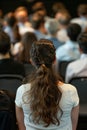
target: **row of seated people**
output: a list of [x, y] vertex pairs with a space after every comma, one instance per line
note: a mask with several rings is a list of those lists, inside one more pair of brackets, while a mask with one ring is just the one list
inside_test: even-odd
[[78, 38], [79, 48], [81, 55], [80, 53], [80, 58], [76, 60], [75, 59], [66, 61], [65, 60], [63, 61], [56, 61], [60, 63], [57, 63], [58, 69], [58, 70], [60, 74], [63, 78], [65, 81], [66, 82], [68, 83], [73, 77], [83, 77], [81, 76], [86, 77], [87, 75], [86, 71], [87, 67], [86, 69], [87, 63], [87, 33], [85, 32], [84, 32], [80, 34]]
[[[69, 38], [68, 40], [67, 29], [68, 25], [74, 22], [71, 22], [71, 18], [69, 12], [64, 8], [60, 9], [58, 8], [56, 12], [55, 16], [52, 20], [52, 16], [51, 18], [48, 18], [46, 12], [45, 8], [40, 8], [33, 13], [31, 17], [31, 22], [28, 18], [28, 13], [26, 8], [24, 7], [19, 7], [13, 12], [9, 13], [5, 16], [3, 21], [3, 25], [2, 29], [9, 35], [12, 43], [15, 43], [21, 40], [21, 36], [26, 32], [32, 32], [36, 35], [37, 39], [46, 38], [52, 40], [56, 49], [63, 43], [67, 43], [67, 45], [70, 44], [74, 43], [72, 42], [77, 43], [76, 40], [76, 38], [73, 39]], [[87, 6], [86, 4], [82, 4], [79, 8], [79, 12], [78, 12], [80, 17], [79, 17], [77, 21], [80, 21], [80, 25], [79, 22], [75, 22], [81, 27], [78, 27], [76, 25], [76, 31], [77, 29], [79, 34], [80, 28], [81, 28], [81, 31], [85, 31], [87, 26], [85, 23], [87, 23], [86, 20], [86, 14], [85, 16], [87, 10]], [[70, 31], [69, 37], [70, 35], [72, 36], [71, 32]], [[75, 34], [75, 30], [71, 31], [74, 32]], [[77, 48], [78, 45], [74, 47]], [[79, 56], [75, 57], [78, 58], [78, 57]], [[16, 25], [18, 26], [15, 26]], [[60, 55], [60, 52], [59, 53]]]

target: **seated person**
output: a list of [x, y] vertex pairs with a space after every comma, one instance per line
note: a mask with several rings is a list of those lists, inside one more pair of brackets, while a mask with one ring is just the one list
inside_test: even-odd
[[11, 41], [11, 43], [15, 44], [16, 42], [20, 41], [21, 37], [19, 33], [19, 29], [17, 23], [17, 21], [14, 15], [14, 13], [10, 12], [6, 14], [4, 18], [4, 24], [5, 24], [3, 29], [5, 33], [6, 32], [9, 36]]
[[65, 44], [60, 47], [56, 50], [56, 56], [57, 60], [64, 61], [69, 61], [78, 59], [80, 56], [79, 46], [77, 40], [77, 38], [81, 32], [81, 27], [77, 24], [70, 24], [67, 28], [67, 34], [69, 38], [68, 42], [67, 40]]
[[19, 130], [66, 130], [76, 130], [77, 122], [78, 118], [79, 104], [79, 100], [77, 92], [75, 87], [69, 84], [66, 84], [62, 82], [60, 78], [56, 76], [54, 71], [53, 71], [52, 67], [55, 62], [55, 48], [52, 42], [49, 40], [42, 39], [33, 43], [30, 54], [32, 62], [36, 69], [36, 71], [34, 75], [32, 75], [32, 77], [30, 81], [26, 84], [23, 85], [18, 88], [15, 101], [16, 105], [16, 114]]
[[67, 82], [71, 81], [69, 80], [75, 77], [85, 77], [86, 76], [87, 78], [87, 32], [85, 32], [81, 34], [80, 35], [78, 39], [79, 46], [81, 54], [80, 59], [76, 60], [77, 61], [74, 61], [68, 65], [66, 73], [66, 82]]
[[21, 64], [17, 62], [12, 59], [11, 58], [10, 54], [9, 54], [11, 46], [10, 38], [5, 32], [1, 31], [0, 32], [0, 74], [13, 74], [20, 75], [24, 77], [25, 75], [24, 66]]
[[68, 26], [70, 23], [71, 16], [70, 15], [67, 11], [63, 10], [59, 10], [61, 11], [58, 11], [58, 15], [59, 13], [61, 17], [58, 18], [59, 26], [60, 24], [59, 29], [57, 33], [57, 37], [59, 40], [60, 41], [64, 43], [69, 39], [67, 35], [67, 34], [66, 30]]
[[31, 24], [32, 22], [32, 27], [34, 28], [34, 32], [38, 40], [41, 39], [45, 38], [46, 36], [46, 31], [44, 25], [45, 21], [44, 17], [40, 15], [37, 13], [35, 13], [32, 17]]
[[22, 35], [26, 32], [33, 32], [34, 30], [32, 27], [32, 26], [28, 19], [28, 11], [26, 7], [24, 6], [20, 6], [17, 8], [16, 9], [14, 13], [17, 20], [17, 24], [19, 28], [19, 34]]
[[48, 19], [45, 23], [45, 27], [47, 31], [48, 35], [49, 36], [45, 38], [48, 39], [52, 41], [55, 47], [56, 50], [61, 44], [62, 46], [62, 44], [57, 38], [57, 34], [59, 27], [58, 21], [55, 19]]
[[77, 13], [78, 17], [77, 18], [73, 18], [71, 21], [71, 23], [76, 23], [80, 25], [82, 29], [82, 31], [86, 30], [84, 29], [87, 28], [87, 4], [86, 3], [84, 4], [80, 4], [77, 9], [77, 11], [78, 15]]
[[[22, 36], [21, 41], [20, 43], [16, 43], [14, 46], [13, 53], [15, 60], [16, 60], [24, 64], [25, 70], [26, 75], [30, 75], [32, 71], [34, 71], [35, 68], [32, 66], [30, 59], [30, 52], [32, 44], [34, 41], [37, 41], [37, 39], [34, 33], [30, 32], [27, 32]], [[15, 52], [17, 53], [14, 53]]]

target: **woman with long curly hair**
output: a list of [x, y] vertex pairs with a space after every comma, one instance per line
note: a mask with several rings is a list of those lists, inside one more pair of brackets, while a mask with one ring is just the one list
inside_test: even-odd
[[78, 119], [79, 105], [79, 100], [77, 92], [75, 87], [69, 84], [64, 84], [59, 76], [56, 76], [55, 71], [53, 71], [53, 65], [55, 62], [55, 48], [50, 40], [42, 39], [41, 40], [34, 42], [31, 48], [30, 56], [31, 58], [32, 64], [35, 66], [36, 70], [36, 71], [31, 78], [27, 84], [24, 84], [18, 88], [15, 101], [16, 107], [16, 114], [19, 130], [76, 130], [77, 123]]

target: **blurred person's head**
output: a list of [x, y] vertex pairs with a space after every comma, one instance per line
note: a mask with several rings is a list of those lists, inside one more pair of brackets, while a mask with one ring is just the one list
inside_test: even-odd
[[37, 18], [36, 16], [33, 18], [31, 24], [32, 22], [32, 27], [36, 30], [42, 32], [40, 33], [46, 34], [46, 30], [44, 24], [45, 24], [45, 20], [41, 17], [37, 15]]
[[[15, 17], [13, 12], [10, 12], [6, 14], [4, 18], [4, 22], [5, 26], [10, 27], [10, 31], [12, 32], [6, 31], [6, 32], [10, 37], [12, 43], [14, 44], [15, 42], [19, 42], [21, 38], [20, 34], [19, 33], [19, 28], [17, 24], [17, 21]], [[12, 33], [12, 34], [11, 35], [11, 33]]]
[[32, 11], [34, 12], [36, 10], [40, 8], [45, 8], [44, 3], [40, 1], [36, 2], [35, 2], [32, 7]]
[[81, 53], [87, 54], [87, 32], [84, 32], [80, 34], [77, 40], [78, 40], [79, 45]]
[[7, 25], [11, 27], [13, 27], [17, 22], [13, 12], [10, 12], [6, 14], [4, 18], [4, 23], [5, 21]]
[[55, 15], [55, 18], [58, 20], [62, 19], [66, 17], [70, 17], [70, 15], [67, 9], [61, 9], [57, 11]]
[[39, 29], [42, 24], [44, 24], [44, 20], [42, 19], [38, 19], [36, 20], [32, 20], [32, 27], [37, 30]]
[[10, 38], [5, 32], [1, 31], [0, 32], [0, 53], [1, 55], [5, 55], [5, 54], [9, 53], [11, 45]]
[[44, 8], [39, 8], [35, 10], [34, 9], [32, 16], [33, 18], [33, 15], [37, 15], [42, 18], [44, 18], [46, 15], [46, 9]]
[[35, 11], [32, 15], [31, 22], [32, 24], [32, 21], [44, 20], [45, 13], [44, 15], [43, 10], [44, 9], [39, 9], [41, 10]]
[[52, 8], [54, 15], [60, 10], [62, 9], [66, 9], [64, 4], [61, 2], [55, 2], [52, 7]]
[[76, 42], [78, 37], [81, 32], [81, 28], [80, 25], [79, 25], [75, 23], [72, 23], [68, 25], [67, 30], [67, 34], [70, 40]]
[[86, 17], [87, 19], [87, 4], [80, 4], [78, 7], [77, 12], [78, 10], [78, 15], [81, 16]]
[[[19, 59], [18, 59], [20, 62], [22, 62], [22, 63], [29, 63], [30, 62], [30, 49], [31, 49], [32, 44], [34, 41], [37, 41], [37, 39], [34, 33], [31, 32], [26, 32], [23, 36], [22, 35], [21, 42], [20, 42], [20, 46], [18, 46], [19, 47], [19, 52], [16, 54], [18, 56]], [[22, 44], [22, 49], [21, 49], [21, 44]], [[15, 45], [17, 47], [17, 45]], [[18, 55], [19, 55], [19, 56]]]
[[[37, 3], [36, 1], [32, 7], [32, 17], [38, 17], [41, 19], [45, 19], [44, 18], [47, 14], [47, 12], [43, 2], [39, 1]], [[32, 19], [33, 19], [34, 18], [32, 18]]]
[[71, 16], [70, 17], [69, 13], [65, 13], [63, 16], [58, 19], [59, 24], [59, 28], [62, 29], [66, 29], [70, 22]]
[[48, 19], [45, 23], [45, 27], [48, 33], [48, 34], [53, 35], [55, 35], [57, 33], [59, 26], [58, 21], [55, 19]]
[[18, 7], [15, 11], [15, 16], [18, 22], [20, 22], [25, 23], [28, 19], [28, 12], [26, 8], [27, 7], [22, 6]]

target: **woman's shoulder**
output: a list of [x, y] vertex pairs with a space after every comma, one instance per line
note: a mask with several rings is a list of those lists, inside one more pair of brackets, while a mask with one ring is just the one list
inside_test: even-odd
[[64, 83], [63, 84], [59, 86], [63, 92], [71, 92], [76, 91], [76, 87], [70, 84]]
[[30, 88], [30, 84], [28, 83], [26, 84], [22, 84], [17, 90], [17, 92], [21, 92], [21, 94], [29, 90]]

